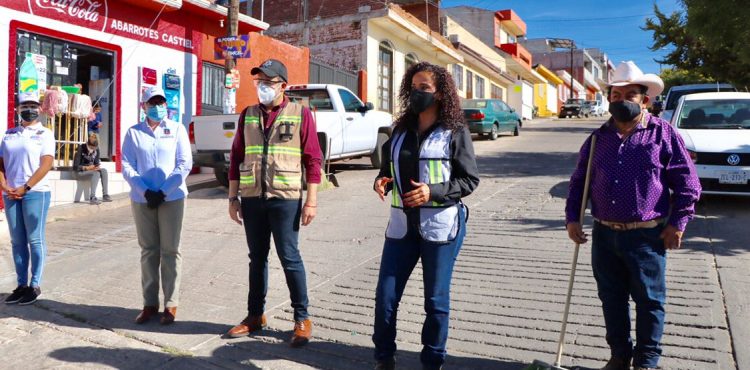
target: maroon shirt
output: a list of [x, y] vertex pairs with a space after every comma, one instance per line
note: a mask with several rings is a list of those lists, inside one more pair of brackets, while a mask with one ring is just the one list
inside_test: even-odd
[[[319, 184], [321, 180], [321, 172], [322, 152], [318, 142], [316, 125], [312, 113], [307, 107], [303, 107], [302, 114], [302, 120], [300, 130], [300, 137], [302, 149], [302, 162], [306, 171], [306, 183]], [[231, 148], [229, 172], [229, 180], [239, 180], [239, 166], [244, 160], [245, 151], [244, 128], [244, 122], [238, 122], [238, 128]], [[266, 112], [262, 104], [260, 109], [265, 125], [267, 131], [273, 124], [280, 111], [288, 104], [289, 100], [285, 97], [282, 103], [278, 106], [272, 108], [270, 112]]]

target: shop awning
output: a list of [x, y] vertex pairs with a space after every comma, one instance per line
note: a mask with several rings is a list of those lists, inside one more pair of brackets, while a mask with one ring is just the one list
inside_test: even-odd
[[182, 7], [184, 1], [180, 0], [122, 0], [123, 2], [131, 4], [140, 7], [158, 11], [168, 12], [178, 10]]

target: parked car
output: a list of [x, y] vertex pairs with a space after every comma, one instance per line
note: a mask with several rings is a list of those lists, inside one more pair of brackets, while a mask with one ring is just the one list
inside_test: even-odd
[[[373, 166], [379, 169], [382, 159], [382, 146], [389, 137], [392, 131], [393, 118], [391, 114], [374, 110], [372, 103], [364, 103], [354, 94], [343, 86], [328, 84], [310, 84], [288, 86], [286, 93], [291, 101], [298, 102], [311, 108], [316, 122], [319, 142], [325, 159], [336, 160], [369, 156]], [[237, 129], [238, 114], [232, 115], [202, 116], [194, 118], [193, 126], [196, 150], [194, 161], [196, 165], [213, 168], [217, 180], [223, 185], [228, 185], [229, 152]]]
[[588, 117], [591, 113], [591, 105], [584, 99], [568, 99], [562, 107], [560, 112], [558, 115], [559, 118], [576, 117], [580, 118], [583, 117]]
[[591, 108], [591, 115], [599, 117], [601, 117], [605, 114], [606, 110], [604, 109], [603, 102], [599, 100], [595, 100], [593, 101], [589, 101], [589, 104]]
[[685, 95], [697, 93], [716, 92], [737, 92], [736, 88], [730, 84], [722, 84], [716, 83], [714, 84], [695, 84], [675, 86], [670, 88], [664, 100], [665, 102], [662, 107], [660, 118], [671, 122], [672, 120], [673, 114], [680, 98]]
[[678, 101], [673, 122], [684, 141], [687, 149], [696, 167], [697, 173], [705, 194], [729, 194], [750, 196], [750, 187], [747, 182], [750, 177], [750, 118], [750, 93], [729, 92], [687, 94]]
[[494, 141], [500, 133], [510, 133], [514, 136], [518, 136], [521, 125], [521, 119], [517, 112], [500, 99], [471, 99], [462, 101], [462, 106], [465, 118], [468, 124], [470, 132], [485, 136]]

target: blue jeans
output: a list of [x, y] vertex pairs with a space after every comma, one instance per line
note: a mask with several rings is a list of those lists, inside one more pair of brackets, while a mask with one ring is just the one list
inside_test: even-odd
[[426, 315], [422, 330], [422, 340], [423, 348], [419, 358], [426, 368], [438, 368], [444, 363], [446, 355], [446, 344], [448, 336], [450, 304], [450, 288], [454, 264], [461, 248], [466, 231], [464, 209], [459, 210], [459, 230], [455, 239], [447, 243], [438, 243], [423, 240], [416, 229], [410, 225], [406, 236], [402, 239], [385, 238], [376, 293], [374, 332], [372, 338], [375, 345], [375, 359], [379, 361], [393, 358], [396, 351], [396, 326], [398, 306], [411, 273], [420, 257], [422, 262], [424, 290], [424, 308]]
[[305, 269], [298, 247], [298, 240], [301, 212], [301, 199], [290, 200], [284, 199], [263, 199], [254, 197], [252, 198], [242, 198], [241, 205], [243, 220], [249, 251], [249, 277], [248, 314], [255, 316], [259, 316], [263, 314], [268, 285], [268, 256], [270, 249], [270, 238], [273, 234], [274, 243], [286, 278], [287, 286], [290, 292], [291, 305], [294, 310], [294, 321], [301, 321], [308, 318], [308, 302]]
[[[40, 287], [46, 251], [45, 229], [46, 225], [46, 220], [51, 198], [50, 192], [31, 192], [25, 193], [22, 199], [16, 200], [3, 195], [6, 215], [11, 239], [12, 251], [17, 277], [18, 286]], [[31, 262], [31, 281], [29, 285], [29, 262]]]
[[[592, 267], [602, 305], [606, 329], [606, 339], [611, 349], [611, 355], [623, 358], [633, 358], [633, 365], [648, 368], [656, 368], [662, 351], [660, 341], [663, 333], [665, 314], [664, 306], [666, 297], [666, 252], [660, 235], [664, 226], [647, 229], [638, 229], [626, 231], [616, 231], [596, 222], [593, 229], [592, 240]], [[636, 344], [634, 350], [630, 334], [631, 328], [629, 305], [629, 295], [636, 304]]]

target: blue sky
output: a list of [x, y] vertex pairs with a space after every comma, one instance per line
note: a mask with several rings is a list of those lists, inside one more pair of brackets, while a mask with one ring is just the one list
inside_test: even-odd
[[574, 39], [578, 47], [592, 48], [596, 47], [602, 49], [616, 65], [625, 60], [632, 60], [646, 73], [659, 73], [659, 64], [654, 61], [666, 54], [667, 50], [654, 52], [648, 48], [652, 43], [652, 33], [639, 28], [645, 24], [645, 19], [653, 16], [653, 3], [657, 4], [660, 10], [668, 14], [681, 9], [678, 0], [638, 0], [629, 2], [604, 0], [442, 0], [441, 7], [449, 7], [465, 5], [494, 10], [512, 9], [527, 23], [527, 38], [553, 37]]

